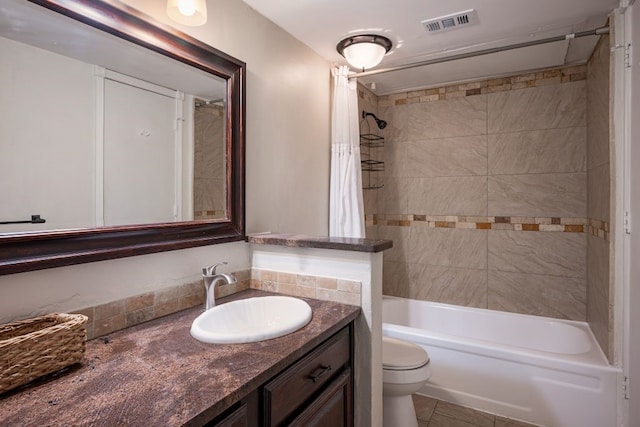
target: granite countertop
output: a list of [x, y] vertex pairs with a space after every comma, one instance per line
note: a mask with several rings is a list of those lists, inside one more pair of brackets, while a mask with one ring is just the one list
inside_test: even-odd
[[[54, 426], [89, 425], [93, 426], [202, 425], [229, 407], [356, 318], [360, 312], [359, 307], [305, 298], [313, 310], [313, 319], [303, 328], [286, 336], [256, 343], [238, 344], [204, 344], [192, 338], [189, 332], [192, 321], [201, 313], [201, 308], [189, 309], [87, 342], [86, 353], [81, 365], [55, 377], [0, 396], [0, 425], [13, 426]], [[220, 299], [219, 303], [256, 296], [274, 295], [265, 291], [248, 290]]]
[[284, 234], [267, 233], [247, 236], [247, 242], [257, 244], [266, 244], [291, 247], [327, 249], [352, 251], [374, 253], [381, 252], [392, 247], [394, 243], [390, 240], [384, 240], [357, 238], [350, 238], [323, 236], [314, 236], [290, 234]]

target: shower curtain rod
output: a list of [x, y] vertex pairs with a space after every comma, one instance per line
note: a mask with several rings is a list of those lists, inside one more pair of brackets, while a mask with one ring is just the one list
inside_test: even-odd
[[465, 53], [413, 63], [375, 70], [359, 72], [349, 75], [349, 79], [374, 75], [413, 68], [468, 58], [515, 49], [571, 39], [594, 35], [609, 34], [609, 26], [594, 29], [565, 35], [536, 40], [504, 46]]

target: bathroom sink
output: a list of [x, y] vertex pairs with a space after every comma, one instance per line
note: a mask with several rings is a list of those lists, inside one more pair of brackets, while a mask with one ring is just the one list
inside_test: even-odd
[[286, 296], [266, 296], [249, 298], [225, 303], [214, 307], [201, 314], [193, 321], [190, 332], [193, 337], [200, 341], [207, 343], [244, 343], [255, 342], [279, 337], [295, 331], [303, 327], [311, 320], [312, 311], [308, 303], [300, 299]]

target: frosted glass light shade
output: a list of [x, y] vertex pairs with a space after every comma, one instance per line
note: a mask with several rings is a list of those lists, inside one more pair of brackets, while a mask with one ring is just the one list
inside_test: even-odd
[[357, 43], [359, 44], [354, 44], [345, 48], [343, 52], [346, 59], [353, 67], [360, 69], [368, 69], [376, 66], [381, 62], [386, 53], [385, 48], [377, 44], [371, 43]]
[[176, 22], [184, 25], [193, 26], [197, 26], [205, 24], [207, 20], [207, 11], [206, 0], [167, 0], [167, 15]]
[[351, 36], [339, 42], [336, 47], [337, 51], [344, 56], [350, 65], [359, 69], [366, 69], [374, 67], [380, 63], [385, 55], [389, 52], [392, 46], [392, 42], [387, 38], [383, 36], [370, 34]]

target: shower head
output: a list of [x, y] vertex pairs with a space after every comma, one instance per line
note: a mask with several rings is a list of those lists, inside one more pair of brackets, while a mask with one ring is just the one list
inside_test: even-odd
[[378, 128], [382, 130], [383, 129], [387, 126], [387, 122], [384, 120], [377, 118], [375, 114], [369, 112], [363, 111], [362, 114], [363, 119], [366, 119], [367, 116], [372, 116], [376, 122]]

